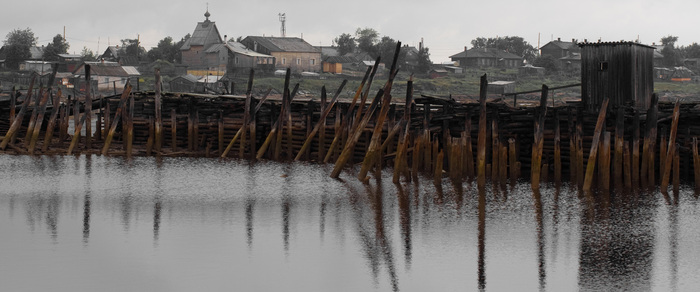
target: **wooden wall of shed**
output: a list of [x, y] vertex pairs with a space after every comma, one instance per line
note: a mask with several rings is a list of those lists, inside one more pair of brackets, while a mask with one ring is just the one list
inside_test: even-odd
[[[581, 70], [582, 92], [582, 101], [586, 109], [595, 112], [606, 97], [610, 97], [610, 107], [616, 107], [622, 105], [633, 106], [640, 110], [646, 110], [650, 106], [651, 96], [653, 92], [653, 48], [633, 43], [604, 43], [600, 44], [583, 44], [581, 52], [582, 61]], [[603, 63], [607, 63], [607, 69], [602, 69]]]

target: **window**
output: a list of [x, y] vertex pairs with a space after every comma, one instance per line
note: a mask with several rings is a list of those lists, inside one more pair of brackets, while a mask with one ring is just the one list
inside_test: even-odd
[[237, 66], [239, 63], [239, 58], [236, 56], [234, 60], [234, 62]]
[[311, 65], [315, 65], [315, 59], [311, 59], [310, 62]]
[[285, 65], [286, 63], [286, 58], [282, 58], [282, 65]]
[[608, 62], [606, 61], [602, 62], [601, 61], [599, 71], [607, 71], [608, 69]]
[[299, 58], [296, 59], [296, 64], [299, 65], [300, 65], [301, 61], [301, 59]]

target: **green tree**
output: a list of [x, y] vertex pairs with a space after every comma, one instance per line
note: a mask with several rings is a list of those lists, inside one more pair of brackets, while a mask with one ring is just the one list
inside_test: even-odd
[[553, 74], [559, 72], [560, 68], [560, 66], [557, 59], [550, 55], [546, 55], [544, 56], [540, 56], [534, 59], [533, 64], [534, 66], [541, 67], [545, 68], [547, 74]]
[[52, 61], [56, 61], [59, 59], [58, 54], [66, 54], [70, 46], [69, 45], [62, 36], [61, 34], [57, 34], [53, 39], [54, 40], [45, 47], [43, 55], [44, 59]]
[[688, 46], [684, 46], [679, 49], [682, 53], [682, 55], [686, 58], [700, 58], [700, 46], [699, 44], [695, 42]]
[[19, 69], [19, 63], [27, 59], [31, 58], [30, 48], [36, 45], [36, 39], [31, 29], [27, 28], [28, 29], [15, 29], [8, 34], [4, 42], [6, 57], [6, 64], [8, 68], [15, 69]]
[[179, 55], [179, 46], [175, 43], [173, 43], [172, 37], [169, 36], [159, 41], [158, 45], [147, 52], [148, 58], [153, 61], [160, 60], [164, 60], [170, 62], [174, 62], [177, 58], [178, 53]]
[[378, 41], [378, 37], [379, 35], [377, 31], [371, 28], [363, 28], [365, 29], [358, 28], [355, 33], [355, 38], [357, 42], [357, 47], [363, 52], [367, 53], [371, 55], [375, 55], [378, 53], [377, 50], [376, 45]]
[[334, 40], [338, 47], [338, 52], [340, 55], [344, 55], [348, 53], [354, 52], [357, 46], [355, 39], [351, 35], [347, 33], [343, 33]]
[[536, 56], [536, 49], [521, 37], [517, 36], [505, 36], [507, 37], [486, 38], [480, 37], [471, 41], [471, 43], [474, 48], [494, 48], [502, 50], [524, 58], [526, 60], [530, 61], [534, 60]]
[[431, 60], [430, 62], [430, 57], [429, 48], [422, 46], [421, 46], [418, 51], [418, 63], [416, 69], [417, 72], [421, 73], [425, 73], [429, 71], [432, 64]]
[[[387, 64], [387, 67], [391, 65], [396, 49], [397, 41], [388, 36], [384, 36], [375, 46], [376, 53], [369, 55], [375, 58], [380, 56], [383, 63]], [[397, 62], [399, 66], [405, 63], [407, 53], [406, 50], [400, 50]]]
[[96, 61], [97, 59], [97, 57], [94, 52], [86, 47], [84, 47], [81, 53], [81, 57], [82, 56], [84, 61]]
[[665, 37], [662, 37], [660, 41], [664, 47], [661, 51], [661, 53], [663, 56], [663, 64], [666, 66], [673, 67], [678, 66], [681, 62], [681, 57], [679, 51], [675, 47], [675, 43], [679, 38], [676, 36], [669, 35]]
[[130, 56], [139, 57], [139, 58], [146, 55], [147, 54], [146, 50], [142, 47], [140, 46], [139, 41], [138, 39], [122, 39], [121, 42], [122, 42], [122, 46], [120, 49], [120, 56]]

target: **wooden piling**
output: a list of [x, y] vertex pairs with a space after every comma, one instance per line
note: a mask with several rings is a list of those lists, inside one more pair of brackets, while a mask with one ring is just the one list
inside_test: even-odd
[[41, 128], [44, 118], [44, 116], [49, 98], [50, 94], [50, 91], [45, 91], [40, 104], [40, 108], [37, 114], [36, 123], [34, 128], [31, 133], [31, 137], [29, 141], [25, 141], [25, 143], [29, 143], [28, 148], [29, 155], [33, 155]]
[[561, 184], [562, 180], [561, 179], [562, 175], [561, 152], [561, 143], [560, 124], [558, 110], [555, 109], [554, 114], [554, 136], [555, 134], [554, 141], [554, 182], [557, 184]]
[[171, 143], [172, 151], [175, 152], [177, 151], [177, 122], [176, 109], [172, 107], [171, 112], [171, 117], [170, 115], [171, 121]]
[[602, 162], [600, 166], [599, 165], [600, 178], [599, 182], [600, 186], [603, 190], [610, 190], [610, 164], [611, 134], [611, 133], [607, 131], [604, 133], [604, 137], [601, 150], [601, 154]]
[[[129, 106], [128, 113], [129, 114], [125, 115], [126, 121], [126, 127], [125, 131], [127, 132], [127, 138], [125, 142], [126, 144], [126, 154], [127, 158], [131, 158], [132, 154], [133, 147], [134, 125], [134, 98], [132, 97], [129, 101]], [[155, 136], [155, 140], [158, 140], [156, 132]], [[157, 148], [156, 146], [156, 151], [161, 151]], [[159, 127], [156, 125], [156, 129]]]
[[84, 107], [85, 124], [86, 134], [86, 148], [91, 150], [92, 146], [92, 89], [91, 72], [89, 64], [85, 64], [84, 69], [85, 69], [86, 87]]
[[614, 149], [614, 163], [613, 167], [614, 171], [614, 184], [622, 184], [624, 179], [623, 173], [624, 159], [624, 120], [624, 107], [620, 106], [617, 111], [616, 118], [615, 136]]
[[479, 129], [477, 145], [477, 183], [480, 188], [485, 186], [486, 164], [486, 129], [487, 125], [486, 106], [486, 100], [488, 83], [486, 73], [480, 78], [480, 96], [479, 100], [480, 104], [480, 108]]
[[27, 95], [19, 111], [12, 122], [8, 130], [0, 143], [0, 149], [5, 150], [7, 146], [13, 138], [22, 124], [25, 113], [29, 104], [31, 100], [33, 89], [34, 84], [36, 79], [36, 75], [32, 75], [32, 78], [30, 82], [29, 88], [27, 92]]
[[62, 107], [60, 105], [60, 101], [62, 96], [62, 92], [60, 88], [59, 88], [54, 98], [52, 111], [46, 131], [44, 138], [44, 143], [42, 148], [42, 152], [46, 153], [53, 137], [54, 130], [56, 126], [56, 123], [58, 118], [59, 112], [61, 112]]
[[491, 174], [491, 178], [493, 182], [499, 182], [499, 168], [500, 164], [499, 159], [500, 147], [500, 143], [498, 133], [498, 119], [494, 118], [491, 122], [492, 128], [491, 126], [491, 131], [492, 135], [491, 136], [492, 140], [491, 147], [492, 157], [491, 159], [492, 163]]
[[107, 155], [110, 146], [119, 121], [121, 115], [123, 110], [123, 105], [126, 101], [130, 93], [132, 88], [128, 81], [127, 82], [121, 96], [119, 104], [115, 113], [115, 116], [112, 122], [111, 127], [109, 131], [105, 140], [105, 143], [102, 150], [102, 155]]
[[632, 188], [639, 188], [640, 174], [640, 155], [639, 151], [640, 137], [640, 115], [639, 111], [635, 110], [633, 124], [632, 149], [631, 148], [632, 156], [631, 172], [632, 180]]
[[531, 185], [533, 189], [539, 189], [541, 172], [542, 170], [541, 165], [542, 155], [544, 144], [544, 130], [546, 118], [548, 88], [546, 85], [542, 85], [542, 89], [539, 108], [538, 107], [537, 119], [534, 124], [535, 126], [534, 142], [532, 148], [531, 177]]
[[332, 98], [329, 105], [325, 108], [321, 114], [319, 121], [314, 127], [309, 134], [303, 144], [301, 149], [297, 155], [294, 160], [297, 161], [301, 159], [302, 153], [306, 152], [309, 148], [314, 138], [321, 128], [325, 123], [327, 117], [331, 112], [333, 107], [336, 103], [339, 96], [342, 92], [342, 90], [347, 83], [347, 79], [343, 80], [343, 81], [333, 97]]
[[668, 188], [672, 163], [675, 158], [676, 144], [676, 139], [678, 127], [678, 123], [680, 115], [680, 101], [677, 99], [673, 112], [672, 124], [668, 144], [665, 165], [663, 169], [664, 170], [660, 186], [661, 190], [664, 191]]
[[161, 86], [162, 88], [160, 70], [159, 68], [155, 68], [155, 94], [154, 98], [155, 116], [155, 125], [154, 129], [155, 131], [154, 136], [155, 150], [159, 153], [161, 153], [163, 144], [163, 128], [162, 109], [162, 105]]
[[631, 189], [633, 185], [632, 174], [631, 168], [632, 168], [632, 160], [631, 156], [630, 143], [625, 141], [624, 146], [624, 161], [623, 166], [624, 180], [624, 185], [627, 190]]
[[437, 156], [436, 162], [435, 164], [436, 166], [434, 170], [434, 181], [435, 185], [440, 185], [442, 180], [443, 164], [443, 162], [444, 154], [442, 150], [440, 150]]
[[698, 153], [698, 137], [693, 137], [692, 146], [693, 165], [694, 169], [695, 192], [697, 194], [699, 193], [700, 189], [700, 153]]
[[610, 99], [606, 98], [601, 105], [598, 118], [595, 129], [589, 156], [587, 163], [584, 183], [583, 188], [584, 191], [590, 191], [592, 186], [598, 149], [601, 135], [603, 130], [603, 126], [605, 121], [606, 113], [609, 100]]

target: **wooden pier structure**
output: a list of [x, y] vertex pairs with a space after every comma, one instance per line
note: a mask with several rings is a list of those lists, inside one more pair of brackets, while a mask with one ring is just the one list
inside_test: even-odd
[[[254, 75], [251, 70], [246, 96], [161, 92], [158, 85], [155, 92], [134, 92], [128, 83], [120, 95], [67, 100], [58, 89], [41, 88], [33, 95], [34, 82], [21, 105], [12, 94], [9, 102], [0, 104], [0, 153], [32, 155], [62, 155], [93, 154], [119, 156], [179, 156], [266, 159], [281, 161], [309, 161], [335, 164], [330, 176], [337, 178], [352, 165], [359, 180], [366, 181], [372, 171], [393, 167], [393, 182], [412, 181], [422, 172], [438, 182], [448, 178], [455, 181], [475, 179], [481, 186], [488, 180], [501, 184], [528, 179], [536, 190], [544, 182], [560, 183], [566, 181], [585, 190], [658, 186], [665, 190], [672, 184], [676, 189], [681, 181], [700, 187], [700, 157], [698, 151], [698, 137], [700, 133], [700, 107], [694, 102], [660, 102], [654, 94], [647, 110], [625, 105], [613, 105], [605, 98], [598, 108], [578, 101], [554, 107], [548, 102], [549, 88], [543, 84], [539, 106], [525, 107], [515, 106], [501, 97], [487, 99], [487, 75], [482, 76], [479, 100], [461, 100], [423, 95], [413, 97], [413, 81], [409, 80], [405, 96], [391, 96], [391, 89], [398, 69], [392, 66], [388, 79], [377, 92], [369, 91], [377, 68], [370, 67], [352, 98], [339, 98], [346, 83], [330, 90], [332, 95], [329, 101], [324, 87], [320, 98], [297, 97], [298, 86], [291, 86], [288, 71], [282, 95], [257, 95], [252, 92]], [[156, 84], [161, 82], [156, 71]]]

